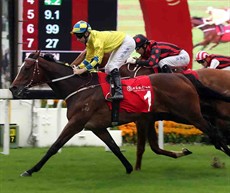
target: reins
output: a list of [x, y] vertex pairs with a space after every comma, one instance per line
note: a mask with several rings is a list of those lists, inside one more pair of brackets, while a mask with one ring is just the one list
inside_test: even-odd
[[85, 87], [81, 88], [78, 90], [73, 92], [66, 97], [65, 100], [69, 99], [69, 98], [78, 93], [88, 89], [94, 88], [98, 86], [100, 86], [100, 84], [96, 84], [98, 85], [92, 85]]
[[127, 69], [129, 72], [133, 72], [133, 74], [134, 72], [133, 77], [139, 76], [137, 75], [140, 70], [144, 68], [151, 69], [158, 68], [158, 66], [148, 67], [150, 66], [140, 66], [136, 64], [134, 68], [132, 70], [130, 66], [131, 66], [129, 62], [127, 65]]
[[34, 78], [37, 73], [38, 77], [40, 74], [39, 68], [38, 65], [38, 58], [36, 59], [31, 58], [27, 58], [27, 60], [29, 60], [34, 61], [35, 65], [32, 78], [28, 85], [27, 84], [25, 88], [28, 88], [43, 84], [52, 83], [52, 82], [56, 82], [70, 78], [74, 76], [76, 75], [74, 74], [73, 74], [65, 76], [58, 78], [53, 79], [41, 82], [34, 84], [33, 85]]
[[[34, 62], [35, 63], [35, 67], [34, 67], [32, 79], [30, 81], [25, 87], [27, 90], [27, 88], [31, 88], [31, 87], [43, 84], [52, 83], [68, 79], [69, 78], [76, 76], [77, 75], [73, 74], [65, 76], [58, 78], [53, 79], [41, 82], [39, 82], [35, 84], [33, 84], [35, 76], [38, 75], [39, 77], [40, 73], [39, 68], [39, 63], [38, 58], [36, 59], [30, 58], [26, 58], [26, 60], [30, 60]], [[88, 82], [79, 89], [73, 92], [66, 97], [65, 100], [69, 99], [69, 98], [78, 93], [88, 89], [94, 88], [98, 86], [100, 86], [100, 84], [87, 86], [85, 86], [91, 82], [91, 80], [88, 81], [90, 82]], [[91, 76], [92, 78], [92, 75]]]

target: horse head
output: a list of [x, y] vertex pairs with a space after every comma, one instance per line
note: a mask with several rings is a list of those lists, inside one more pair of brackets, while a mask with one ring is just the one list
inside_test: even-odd
[[192, 27], [196, 27], [200, 25], [204, 24], [204, 19], [202, 17], [198, 17], [194, 16], [195, 17], [191, 17], [191, 21]]
[[215, 30], [216, 25], [208, 20], [204, 18], [200, 17], [191, 17], [191, 21], [192, 27], [195, 27], [202, 30], [203, 31], [208, 29], [209, 32], [210, 29]]
[[28, 93], [28, 89], [39, 82], [43, 81], [43, 76], [40, 71], [38, 65], [38, 59], [40, 55], [40, 51], [36, 51], [36, 52], [31, 53], [23, 62], [15, 79], [12, 84], [11, 83], [10, 89], [12, 93], [15, 98], [26, 98], [26, 97]]
[[59, 98], [64, 98], [71, 93], [81, 88], [90, 84], [95, 84], [96, 78], [91, 73], [87, 73], [78, 76], [73, 74], [72, 67], [63, 62], [55, 60], [52, 55], [48, 54], [41, 56], [39, 51], [35, 51], [37, 52], [32, 53], [26, 58], [25, 58], [15, 79], [11, 85], [10, 89], [15, 99], [16, 98], [27, 98], [29, 93], [29, 88], [39, 85], [44, 84], [48, 84]]
[[[50, 80], [58, 77], [65, 76], [62, 74], [66, 72], [61, 68], [66, 68], [64, 64], [60, 65], [55, 60], [51, 55], [46, 55], [42, 56], [40, 55], [40, 51], [36, 51], [36, 52], [31, 53], [28, 57], [24, 59], [23, 64], [22, 64], [16, 77], [11, 85], [10, 89], [15, 99], [16, 98], [25, 98], [28, 96], [29, 92], [29, 88], [46, 83], [50, 84]], [[68, 69], [68, 74], [72, 74], [72, 69], [70, 66]]]

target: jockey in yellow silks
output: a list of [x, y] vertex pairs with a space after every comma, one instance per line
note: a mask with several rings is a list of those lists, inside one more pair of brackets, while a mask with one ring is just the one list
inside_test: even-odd
[[87, 71], [93, 70], [97, 64], [101, 64], [103, 57], [105, 53], [111, 53], [111, 54], [107, 63], [105, 66], [105, 73], [110, 74], [113, 80], [115, 87], [115, 93], [112, 99], [117, 100], [123, 99], [123, 95], [121, 85], [120, 77], [119, 73], [119, 69], [125, 62], [133, 52], [135, 48], [135, 42], [132, 37], [128, 36], [124, 32], [114, 31], [100, 31], [92, 30], [90, 26], [86, 21], [80, 21], [75, 24], [71, 33], [76, 35], [78, 41], [86, 45], [86, 56], [82, 63], [77, 67], [79, 68], [74, 68], [74, 74], [81, 74]]

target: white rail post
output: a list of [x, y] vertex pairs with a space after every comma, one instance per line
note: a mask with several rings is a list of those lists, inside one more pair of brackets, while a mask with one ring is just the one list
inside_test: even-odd
[[3, 150], [2, 154], [7, 155], [9, 155], [10, 151], [9, 148], [10, 150], [10, 140], [9, 142], [10, 134], [10, 130], [9, 115], [9, 100], [7, 99], [3, 101], [5, 102], [3, 103], [5, 112], [4, 115], [5, 116], [4, 119], [5, 120], [4, 127], [3, 142]]
[[[57, 104], [57, 138], [59, 136], [62, 130], [61, 125], [61, 118], [62, 104], [63, 100], [59, 100]], [[60, 148], [58, 152], [59, 153], [61, 153], [62, 149]]]
[[163, 121], [158, 121], [158, 144], [161, 149], [165, 148], [164, 147], [164, 132]]

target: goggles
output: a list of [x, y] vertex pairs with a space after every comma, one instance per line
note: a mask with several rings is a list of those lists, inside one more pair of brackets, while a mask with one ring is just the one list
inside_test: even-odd
[[205, 62], [205, 60], [197, 60], [198, 63], [201, 64]]
[[140, 47], [136, 47], [135, 50], [138, 51], [141, 47], [142, 49], [142, 46]]
[[75, 34], [78, 39], [82, 39], [80, 38], [84, 37], [85, 34], [83, 33], [75, 33]]

